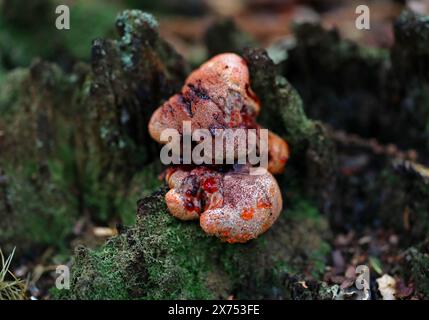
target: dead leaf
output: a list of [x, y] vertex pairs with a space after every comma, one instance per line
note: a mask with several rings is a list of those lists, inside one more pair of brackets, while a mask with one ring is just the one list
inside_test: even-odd
[[395, 300], [396, 286], [396, 280], [388, 274], [385, 274], [381, 277], [376, 279], [377, 285], [378, 283], [378, 288], [382, 296], [383, 300]]
[[94, 227], [93, 230], [93, 234], [97, 237], [109, 237], [117, 235], [117, 231], [116, 228], [102, 227]]

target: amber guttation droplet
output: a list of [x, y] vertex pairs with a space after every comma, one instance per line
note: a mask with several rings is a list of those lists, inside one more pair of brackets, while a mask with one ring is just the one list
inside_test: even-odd
[[194, 204], [190, 201], [186, 201], [185, 204], [186, 209], [189, 211], [195, 210], [194, 209]]
[[227, 236], [228, 238], [230, 234], [229, 231], [225, 230], [220, 232], [221, 237], [227, 238]]
[[242, 112], [241, 114], [242, 120], [242, 122], [246, 128], [254, 128], [256, 127], [254, 119], [252, 116], [246, 113]]
[[288, 158], [286, 157], [282, 157], [281, 156], [280, 161], [282, 164], [286, 164], [288, 160]]
[[208, 177], [204, 182], [202, 186], [203, 190], [209, 193], [213, 193], [217, 191], [218, 189], [217, 183], [215, 178], [213, 177]]
[[241, 218], [245, 220], [249, 220], [253, 218], [254, 214], [254, 208], [250, 208], [248, 209], [244, 208], [242, 209]]
[[268, 209], [272, 207], [271, 203], [267, 201], [261, 200], [259, 200], [257, 204], [257, 208], [260, 209]]
[[185, 204], [186, 209], [189, 211], [196, 211], [197, 209], [193, 203], [192, 201], [186, 201]]

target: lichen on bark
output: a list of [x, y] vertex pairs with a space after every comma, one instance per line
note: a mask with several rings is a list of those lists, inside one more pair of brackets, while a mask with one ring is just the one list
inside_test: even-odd
[[[0, 240], [23, 249], [28, 245], [36, 246], [47, 245], [63, 246], [65, 238], [72, 234], [73, 226], [78, 217], [85, 216], [97, 223], [105, 223], [112, 218], [127, 223], [133, 223], [135, 216], [132, 212], [135, 203], [143, 194], [155, 189], [159, 184], [156, 177], [161, 165], [149, 162], [152, 156], [158, 153], [157, 147], [147, 139], [147, 123], [152, 111], [180, 85], [186, 73], [187, 66], [180, 56], [158, 36], [155, 20], [150, 15], [134, 11], [126, 11], [117, 17], [120, 40], [96, 40], [93, 47], [92, 68], [83, 63], [77, 63], [71, 72], [62, 71], [57, 65], [39, 60], [34, 62], [29, 69], [18, 69], [6, 75], [0, 88], [0, 109], [3, 115], [0, 120], [1, 180], [0, 223], [5, 226], [0, 230]], [[124, 64], [124, 56], [131, 58]]]
[[[125, 190], [121, 198], [128, 196], [127, 187], [135, 173], [150, 163], [159, 150], [156, 144], [151, 140], [147, 131], [147, 124], [154, 109], [179, 88], [188, 70], [187, 64], [158, 34], [157, 23], [153, 16], [136, 10], [125, 11], [118, 15], [116, 22], [119, 39], [99, 39], [93, 41], [91, 61], [92, 70], [87, 104], [93, 120], [92, 130], [94, 139], [92, 154], [95, 160], [95, 170], [89, 173], [91, 178], [98, 187], [90, 197], [94, 206], [111, 212], [103, 219], [115, 214], [112, 195], [118, 190]], [[131, 222], [133, 218], [128, 215], [127, 222]]]
[[259, 49], [247, 49], [244, 54], [250, 68], [252, 87], [261, 100], [264, 111], [261, 116], [261, 123], [281, 135], [291, 144], [291, 164], [289, 169], [293, 178], [293, 170], [299, 170], [299, 178], [294, 181], [303, 187], [302, 192], [317, 202], [322, 212], [328, 212], [335, 185], [336, 155], [335, 147], [327, 129], [322, 123], [309, 119], [305, 113], [302, 99], [286, 78], [281, 75], [278, 68], [268, 56], [265, 50]]

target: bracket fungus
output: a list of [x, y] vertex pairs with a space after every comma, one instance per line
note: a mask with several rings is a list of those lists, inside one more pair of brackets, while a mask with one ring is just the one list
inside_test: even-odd
[[[183, 161], [177, 166], [169, 168], [166, 175], [166, 181], [171, 189], [166, 195], [166, 200], [170, 213], [181, 220], [190, 220], [199, 219], [202, 229], [207, 233], [230, 243], [245, 242], [256, 237], [267, 230], [276, 220], [282, 209], [282, 198], [278, 184], [272, 174], [282, 173], [289, 156], [289, 148], [287, 142], [277, 135], [267, 130], [267, 169], [256, 175], [250, 173], [253, 164], [248, 162], [230, 165], [219, 165], [217, 161], [202, 165], [193, 162], [189, 164]], [[246, 61], [236, 54], [226, 53], [215, 56], [189, 75], [180, 93], [174, 95], [154, 112], [149, 123], [149, 132], [153, 139], [162, 144], [168, 143], [162, 136], [164, 130], [173, 129], [180, 135], [179, 150], [184, 149], [184, 134], [183, 123], [187, 122], [191, 123], [191, 134], [197, 129], [205, 129], [214, 137], [218, 129], [230, 129], [230, 134], [234, 135], [237, 129], [254, 129], [256, 136], [260, 137], [262, 127], [255, 121], [261, 110], [260, 100], [250, 87], [249, 72]], [[238, 158], [242, 151], [233, 139], [234, 157]], [[262, 146], [257, 142], [256, 148], [260, 154]], [[196, 140], [197, 146], [202, 140]]]
[[224, 173], [212, 168], [202, 166], [191, 169], [179, 168], [171, 170], [167, 175], [166, 180], [171, 189], [166, 195], [167, 206], [172, 215], [182, 220], [189, 220], [200, 219], [200, 225], [205, 232], [230, 243], [245, 242], [256, 237], [267, 230], [278, 217], [282, 208], [282, 199], [279, 187], [274, 177], [268, 172], [261, 175], [250, 175], [246, 167], [242, 167]]

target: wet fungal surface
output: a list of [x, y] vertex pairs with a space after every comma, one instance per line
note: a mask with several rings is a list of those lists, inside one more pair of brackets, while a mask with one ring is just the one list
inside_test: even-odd
[[[167, 129], [174, 129], [183, 134], [183, 124], [186, 120], [191, 122], [193, 131], [197, 129], [208, 129], [214, 137], [216, 129], [233, 129], [224, 136], [227, 140], [229, 134], [234, 134], [234, 129], [255, 129], [258, 137], [261, 127], [256, 121], [256, 117], [261, 113], [261, 105], [259, 99], [250, 86], [249, 72], [246, 61], [238, 55], [230, 53], [226, 53], [215, 56], [189, 75], [180, 93], [174, 95], [154, 112], [149, 123], [149, 132], [152, 138], [160, 143], [167, 143], [161, 140], [161, 133]], [[282, 173], [289, 155], [289, 148], [287, 142], [272, 132], [269, 132], [268, 150], [269, 158], [268, 170], [273, 174]], [[233, 150], [238, 154], [241, 152], [236, 145]]]
[[[289, 148], [287, 142], [274, 133], [268, 131], [268, 167], [261, 174], [255, 175], [250, 173], [251, 167], [249, 163], [226, 167], [212, 164], [200, 166], [177, 166], [168, 169], [166, 176], [167, 185], [172, 189], [166, 194], [166, 202], [170, 213], [177, 218], [183, 220], [199, 220], [201, 228], [207, 233], [230, 243], [242, 243], [255, 238], [267, 230], [276, 220], [282, 209], [282, 199], [278, 184], [272, 174], [282, 173], [289, 156]], [[174, 95], [154, 112], [149, 123], [149, 132], [153, 139], [160, 143], [167, 143], [160, 137], [165, 129], [175, 129], [179, 134], [184, 135], [183, 123], [188, 120], [191, 124], [191, 130], [206, 129], [214, 136], [216, 129], [232, 129], [232, 135], [235, 129], [255, 129], [256, 136], [260, 138], [261, 126], [256, 122], [256, 118], [262, 111], [260, 100], [251, 88], [248, 69], [246, 61], [236, 54], [226, 53], [215, 56], [189, 75], [180, 93]], [[240, 146], [234, 142], [234, 156], [238, 157], [241, 152]], [[183, 136], [180, 141], [183, 150]], [[260, 144], [256, 143], [260, 153]]]
[[161, 143], [160, 136], [163, 130], [173, 128], [181, 132], [182, 121], [192, 121], [193, 129], [202, 128], [206, 129], [217, 128], [257, 128], [255, 119], [260, 110], [259, 101], [249, 86], [249, 74], [245, 61], [236, 54], [222, 54], [213, 58], [189, 75], [180, 94], [174, 95], [153, 114], [149, 126], [149, 132], [154, 139]]
[[166, 177], [168, 184], [171, 189], [166, 195], [167, 206], [171, 214], [180, 220], [192, 220], [199, 219], [201, 228], [207, 233], [230, 243], [245, 242], [256, 237], [267, 230], [277, 219], [282, 209], [282, 199], [279, 187], [274, 177], [268, 172], [262, 175], [250, 175], [247, 168], [232, 169], [226, 172], [220, 172], [216, 169], [205, 167], [197, 167], [193, 168], [182, 168], [170, 169]]

